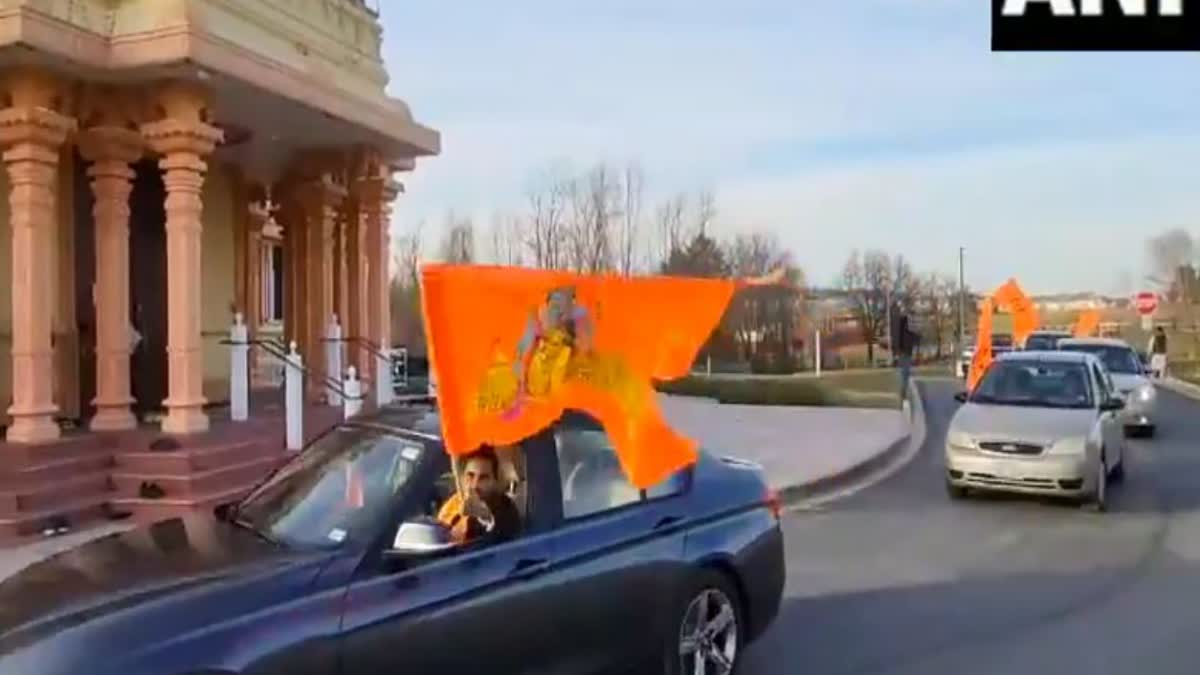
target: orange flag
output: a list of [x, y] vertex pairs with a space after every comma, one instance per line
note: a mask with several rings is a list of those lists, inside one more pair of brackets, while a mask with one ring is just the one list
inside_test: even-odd
[[613, 443], [626, 475], [637, 488], [649, 488], [696, 460], [696, 443], [670, 430], [660, 414], [652, 381], [678, 378], [689, 373], [699, 348], [714, 330], [738, 286], [775, 284], [784, 280], [781, 271], [761, 279], [746, 281], [660, 277], [581, 276], [565, 272], [506, 267], [435, 264], [423, 266], [421, 295], [431, 367], [436, 378], [444, 444], [452, 456], [468, 454], [483, 444], [512, 445], [548, 427], [567, 409], [586, 411], [601, 422]]
[[1100, 321], [1100, 310], [1092, 309], [1082, 311], [1073, 328], [1073, 335], [1076, 337], [1088, 337], [1095, 334], [1098, 330]]
[[1026, 296], [1015, 279], [1009, 279], [1006, 283], [997, 289], [993, 295], [994, 302], [1007, 310], [1013, 318], [1013, 342], [1017, 345], [1023, 345], [1030, 334], [1036, 330], [1040, 324], [1040, 317], [1035, 305], [1030, 298]]
[[993, 300], [989, 298], [984, 301], [980, 314], [976, 333], [977, 339], [968, 378], [968, 390], [973, 391], [993, 359], [992, 342]]

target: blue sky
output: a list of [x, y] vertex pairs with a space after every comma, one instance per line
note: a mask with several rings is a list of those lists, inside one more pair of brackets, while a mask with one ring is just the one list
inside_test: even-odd
[[994, 54], [989, 51], [990, 7], [980, 0], [603, 0], [548, 0], [429, 2], [386, 0], [382, 8], [390, 94], [406, 100], [419, 120], [443, 132], [443, 154], [420, 162], [397, 209], [397, 233], [422, 222], [428, 251], [449, 208], [486, 226], [493, 212], [521, 212], [524, 192], [549, 166], [638, 161], [646, 173], [646, 201], [652, 204], [680, 190], [711, 189], [716, 195], [720, 231], [774, 230], [815, 283], [832, 283], [851, 249], [875, 247], [906, 255], [920, 270], [956, 274], [958, 246], [967, 247], [967, 283], [985, 290], [1014, 275], [1033, 293], [1084, 290], [1132, 292], [1146, 271], [1145, 239], [1171, 227], [1200, 231], [1200, 56], [1188, 54]]

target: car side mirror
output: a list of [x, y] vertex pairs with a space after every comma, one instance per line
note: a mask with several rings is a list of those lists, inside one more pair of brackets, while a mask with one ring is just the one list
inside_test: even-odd
[[1123, 410], [1125, 407], [1125, 402], [1123, 398], [1119, 397], [1113, 397], [1103, 402], [1101, 409], [1107, 412], [1115, 412]]
[[428, 519], [424, 520], [405, 521], [398, 527], [391, 547], [383, 552], [387, 558], [414, 558], [435, 556], [457, 548], [457, 544], [453, 539], [449, 528], [435, 520]]
[[965, 403], [968, 398], [968, 392], [964, 391], [959, 391], [954, 394], [955, 400], [961, 403]]

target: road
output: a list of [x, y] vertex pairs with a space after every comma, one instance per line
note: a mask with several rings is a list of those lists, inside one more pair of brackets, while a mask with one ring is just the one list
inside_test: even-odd
[[940, 446], [955, 406], [953, 382], [922, 383], [929, 423], [926, 444], [912, 462], [882, 482], [822, 510], [790, 513], [785, 520], [789, 576], [783, 610], [772, 630], [746, 652], [742, 675], [783, 674], [987, 674], [992, 673], [1195, 674], [1200, 646], [1200, 405], [1171, 393], [1160, 391], [1161, 428], [1155, 439], [1129, 441], [1126, 483], [1113, 487], [1109, 513], [1096, 514], [1066, 504], [1018, 498], [986, 497], [952, 503], [943, 491]]

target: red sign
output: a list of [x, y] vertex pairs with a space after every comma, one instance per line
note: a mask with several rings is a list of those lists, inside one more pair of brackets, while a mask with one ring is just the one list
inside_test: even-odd
[[1139, 292], [1135, 299], [1135, 306], [1138, 313], [1143, 316], [1147, 316], [1153, 314], [1158, 305], [1158, 299], [1157, 294], [1150, 292]]

